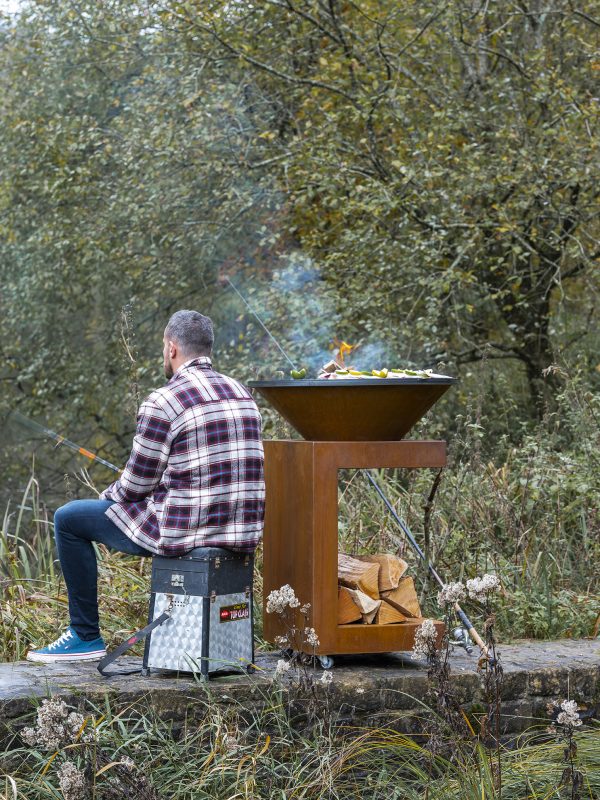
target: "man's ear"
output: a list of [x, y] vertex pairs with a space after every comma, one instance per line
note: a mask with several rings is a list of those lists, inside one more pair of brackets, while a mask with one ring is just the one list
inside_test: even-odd
[[169, 355], [172, 359], [176, 358], [177, 354], [177, 347], [176, 343], [170, 340], [168, 344], [169, 344]]

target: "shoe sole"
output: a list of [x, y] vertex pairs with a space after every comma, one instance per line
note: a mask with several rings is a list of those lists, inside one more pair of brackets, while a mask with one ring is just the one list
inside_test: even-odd
[[26, 656], [26, 659], [33, 662], [44, 663], [66, 662], [99, 660], [106, 655], [106, 650], [105, 650], [82, 654], [44, 654], [28, 652]]

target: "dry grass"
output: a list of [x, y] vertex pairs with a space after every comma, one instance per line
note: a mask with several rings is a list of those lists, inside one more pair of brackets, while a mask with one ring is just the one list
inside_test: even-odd
[[[87, 709], [89, 726], [96, 725], [96, 742], [92, 747], [79, 741], [61, 748], [56, 755], [23, 746], [18, 738], [0, 760], [0, 769], [6, 773], [6, 795], [38, 800], [57, 797], [57, 769], [66, 758], [96, 774], [93, 798], [110, 798], [125, 790], [130, 800], [151, 797], [172, 800], [211, 800], [269, 798], [316, 800], [328, 799], [413, 800], [501, 800], [489, 755], [482, 746], [457, 743], [443, 755], [435, 755], [426, 744], [387, 728], [367, 730], [337, 728], [325, 717], [319, 725], [302, 731], [290, 725], [285, 702], [276, 688], [259, 698], [254, 709], [230, 707], [227, 711], [208, 702], [194, 701], [188, 709], [189, 719], [185, 727], [175, 730], [142, 705], [117, 714], [109, 707]], [[563, 766], [562, 746], [554, 741], [524, 738], [520, 747], [503, 751], [502, 799], [515, 800], [570, 797], [559, 787]], [[596, 726], [578, 732], [578, 766], [585, 778], [581, 798], [600, 798], [600, 729]], [[134, 762], [133, 778], [118, 765], [129, 758]], [[154, 794], [148, 795], [148, 785], [134, 776], [150, 776]]]

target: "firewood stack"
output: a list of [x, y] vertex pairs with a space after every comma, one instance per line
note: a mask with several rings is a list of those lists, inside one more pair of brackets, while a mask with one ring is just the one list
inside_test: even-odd
[[338, 624], [390, 624], [411, 621], [422, 617], [412, 577], [404, 576], [409, 565], [400, 558], [391, 554], [383, 554], [352, 556], [342, 553], [338, 553]]

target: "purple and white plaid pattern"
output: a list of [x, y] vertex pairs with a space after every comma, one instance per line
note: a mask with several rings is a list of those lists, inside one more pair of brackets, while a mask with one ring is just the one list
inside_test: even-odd
[[215, 372], [208, 357], [199, 357], [183, 364], [167, 384], [150, 395], [140, 408], [131, 455], [121, 476], [101, 494], [99, 498], [116, 501], [105, 513], [133, 541], [156, 554], [175, 556], [201, 546], [218, 546], [242, 552], [252, 552], [260, 541], [263, 528], [265, 494], [260, 413], [248, 390], [233, 379]]

